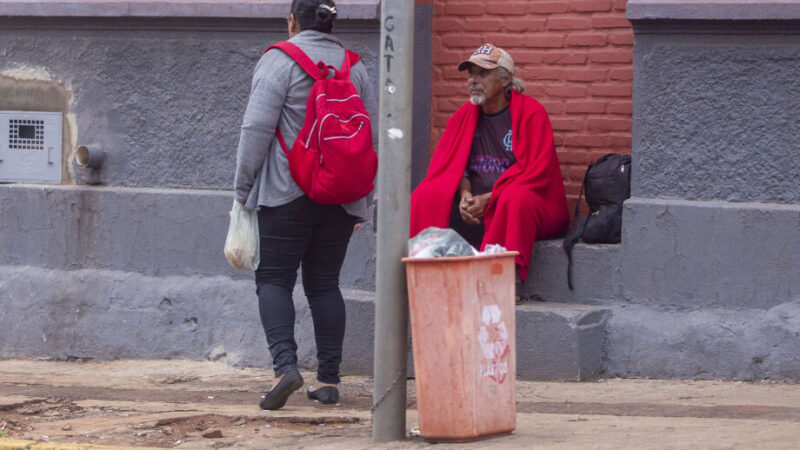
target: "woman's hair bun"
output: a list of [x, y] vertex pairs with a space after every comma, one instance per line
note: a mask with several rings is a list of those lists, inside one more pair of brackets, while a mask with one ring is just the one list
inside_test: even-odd
[[321, 24], [327, 22], [331, 20], [333, 16], [331, 12], [324, 8], [323, 9], [321, 4], [320, 7], [317, 8], [316, 13], [317, 23]]
[[336, 10], [335, 6], [332, 6], [325, 3], [320, 3], [317, 8], [316, 11], [317, 18], [324, 22], [329, 20], [336, 16]]
[[323, 32], [330, 33], [332, 29], [333, 22], [337, 15], [335, 3], [331, 0], [293, 0], [291, 10], [300, 26], [301, 30], [315, 30]]

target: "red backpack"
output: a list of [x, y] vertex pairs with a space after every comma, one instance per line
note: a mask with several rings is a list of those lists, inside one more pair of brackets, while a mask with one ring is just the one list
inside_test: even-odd
[[277, 48], [284, 51], [298, 63], [315, 81], [308, 99], [305, 121], [290, 152], [278, 128], [275, 133], [288, 159], [291, 176], [312, 201], [323, 204], [343, 204], [352, 202], [364, 197], [372, 190], [378, 164], [373, 145], [370, 118], [359, 95], [349, 77], [351, 68], [361, 57], [347, 49], [343, 66], [338, 70], [321, 62], [316, 64], [297, 46], [289, 42], [279, 42], [266, 50]]

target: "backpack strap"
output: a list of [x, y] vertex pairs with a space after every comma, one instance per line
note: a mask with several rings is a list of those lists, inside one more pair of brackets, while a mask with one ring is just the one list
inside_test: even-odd
[[586, 219], [579, 219], [580, 209], [582, 198], [586, 184], [588, 172], [591, 167], [591, 164], [586, 170], [579, 195], [574, 212], [573, 222], [567, 235], [564, 240], [562, 245], [567, 255], [568, 260], [567, 275], [568, 286], [571, 291], [573, 289], [572, 276], [572, 262], [571, 253], [573, 248], [580, 240], [586, 225]]
[[360, 59], [360, 55], [350, 50], [345, 50], [347, 58], [348, 58], [350, 65], [350, 67], [354, 66]]
[[316, 64], [296, 45], [288, 41], [284, 41], [275, 44], [267, 48], [265, 52], [275, 48], [279, 49], [285, 52], [303, 68], [305, 72], [315, 80], [319, 80], [322, 79], [322, 74], [320, 69], [317, 64]]
[[[287, 41], [283, 41], [270, 46], [266, 49], [265, 53], [273, 48], [282, 50], [287, 54], [314, 80], [319, 80], [323, 78], [320, 68], [296, 45]], [[276, 135], [283, 150], [287, 156], [289, 152], [288, 148], [282, 135], [279, 127], [276, 127]]]
[[342, 66], [338, 71], [340, 79], [349, 80], [350, 74], [350, 70], [360, 59], [360, 55], [350, 50], [345, 50], [345, 57]]
[[[269, 46], [265, 52], [275, 48], [279, 49], [285, 52], [303, 68], [305, 72], [315, 80], [323, 79], [324, 68], [319, 63], [315, 64], [297, 45], [288, 41], [283, 41]], [[345, 49], [345, 57], [342, 66], [338, 71], [342, 79], [349, 79], [350, 68], [356, 64], [360, 59], [360, 55], [350, 50]]]
[[288, 158], [289, 151], [282, 135], [279, 127], [276, 127], [276, 137], [277, 137], [282, 148], [284, 152], [287, 156]]

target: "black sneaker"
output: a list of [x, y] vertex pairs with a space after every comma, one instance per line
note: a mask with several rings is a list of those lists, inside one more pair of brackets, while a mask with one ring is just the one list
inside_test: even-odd
[[260, 404], [261, 410], [275, 410], [284, 406], [292, 393], [300, 388], [304, 383], [301, 375], [297, 369], [286, 372], [277, 385], [274, 387], [261, 398]]
[[339, 397], [339, 393], [337, 387], [326, 386], [313, 391], [309, 390], [307, 392], [307, 397], [312, 400], [316, 400], [323, 404], [334, 404], [338, 402]]

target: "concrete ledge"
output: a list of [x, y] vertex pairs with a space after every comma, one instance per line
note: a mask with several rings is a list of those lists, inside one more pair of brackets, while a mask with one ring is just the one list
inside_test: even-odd
[[800, 0], [704, 0], [629, 0], [626, 7], [626, 19], [631, 20], [773, 20], [791, 20], [800, 19]]
[[[291, 2], [287, 0], [262, 0], [258, 1], [236, 0], [207, 0], [201, 1], [179, 0], [154, 1], [148, 0], [82, 0], [40, 1], [0, 0], [0, 16], [69, 17], [167, 17], [200, 18], [210, 17], [217, 18], [286, 18]], [[379, 0], [337, 0], [338, 19], [379, 19]]]
[[[3, 225], [0, 229], [0, 261], [5, 265], [32, 266], [60, 270], [96, 269], [138, 273], [149, 276], [197, 276], [212, 277], [220, 275], [237, 279], [252, 280], [252, 272], [232, 269], [224, 260], [223, 249], [233, 196], [231, 191], [206, 190], [32, 185], [0, 185], [0, 214], [3, 218]], [[352, 236], [341, 279], [343, 287], [374, 290], [375, 234], [369, 225]]]
[[266, 363], [266, 344], [258, 315], [255, 290], [251, 281], [231, 279], [227, 277], [149, 277], [134, 273], [102, 270], [85, 270], [67, 271], [15, 266], [0, 266], [0, 301], [4, 306], [4, 314], [0, 315], [1, 353], [5, 357], [87, 358], [105, 360], [136, 358], [226, 359], [232, 364], [262, 365]]
[[[8, 265], [25, 265], [60, 270], [96, 269], [138, 273], [148, 276], [225, 276], [237, 279], [253, 279], [250, 272], [234, 270], [226, 262], [222, 253], [232, 195], [230, 191], [10, 184], [0, 186], [0, 214], [6, 218], [0, 230], [0, 261]], [[578, 244], [573, 251], [573, 291], [569, 291], [566, 280], [567, 260], [559, 239], [536, 242], [529, 278], [523, 290], [549, 301], [576, 303], [604, 303], [622, 298], [620, 245], [594, 245]], [[342, 273], [342, 287], [371, 291], [375, 289], [375, 233], [369, 225], [353, 235]]]
[[[605, 326], [610, 314], [610, 308], [599, 306], [539, 302], [516, 307], [517, 378], [527, 380], [579, 381], [599, 376], [603, 370], [604, 349], [606, 338]], [[355, 373], [372, 373], [374, 361], [374, 293], [350, 291], [346, 293], [348, 323], [345, 340], [342, 368]], [[409, 359], [408, 374], [413, 375], [412, 347], [409, 345]]]
[[576, 305], [552, 303], [539, 303], [517, 307], [517, 375], [519, 379], [534, 380], [551, 380], [580, 381], [598, 376], [603, 372], [604, 349], [606, 338], [605, 326], [610, 314], [609, 308], [584, 305]]
[[[258, 310], [258, 303], [253, 282], [225, 277], [148, 277], [136, 273], [101, 270], [60, 271], [30, 267], [0, 266], [0, 302], [4, 310], [0, 317], [0, 358], [34, 358], [115, 360], [120, 359], [158, 359], [223, 360], [233, 366], [271, 367], [271, 361]], [[372, 370], [374, 307], [374, 294], [343, 289], [348, 313], [348, 327], [342, 371], [350, 373], [368, 373]], [[296, 330], [299, 363], [306, 368], [316, 367], [316, 350], [309, 308], [302, 287], [295, 288]]]
[[609, 376], [632, 377], [754, 380], [763, 379], [800, 380], [800, 297], [767, 309], [743, 309], [709, 308], [692, 311], [661, 310], [640, 305], [615, 306], [606, 327], [608, 343], [606, 347], [605, 373]]
[[569, 289], [567, 279], [568, 258], [562, 246], [563, 239], [542, 240], [535, 243], [529, 277], [521, 290], [527, 295], [536, 295], [547, 301], [584, 304], [613, 302], [622, 298], [621, 251], [620, 245], [590, 245], [582, 243], [576, 245], [572, 251], [573, 269], [573, 290]]
[[631, 198], [624, 203], [623, 222], [622, 263], [624, 284], [623, 297], [635, 303], [657, 305], [661, 308], [694, 309], [726, 307], [730, 308], [767, 309], [800, 297], [800, 205], [785, 205], [761, 203], [739, 203], [716, 201], [695, 201]]
[[[97, 270], [58, 271], [31, 267], [0, 266], [0, 358], [113, 359], [159, 359], [222, 360], [231, 365], [270, 368], [270, 357], [258, 313], [257, 300], [252, 281], [217, 277], [150, 277], [134, 273]], [[800, 379], [800, 296], [767, 309], [700, 308], [681, 311], [637, 304], [585, 305], [551, 303], [530, 303], [516, 308], [517, 375], [522, 379], [575, 381], [602, 376], [717, 379]], [[374, 362], [374, 292], [343, 290], [347, 311], [347, 328], [341, 372], [348, 374], [371, 374]], [[300, 366], [312, 370], [316, 365], [312, 320], [302, 289], [296, 287], [294, 299], [297, 316], [296, 337]]]
[[[0, 358], [113, 359], [160, 359], [223, 360], [234, 366], [272, 367], [267, 345], [259, 317], [257, 299], [252, 281], [231, 279], [227, 277], [150, 277], [128, 272], [96, 270], [59, 271], [30, 267], [0, 266], [0, 303], [4, 306], [0, 319]], [[524, 379], [579, 380], [598, 375], [601, 370], [607, 308], [546, 303], [517, 308], [517, 329], [518, 377]], [[347, 325], [342, 366], [342, 373], [355, 374], [373, 373], [375, 293], [343, 289], [347, 311]], [[300, 366], [312, 369], [316, 366], [316, 350], [310, 313], [302, 288], [297, 286], [294, 293], [296, 316], [295, 335]]]

